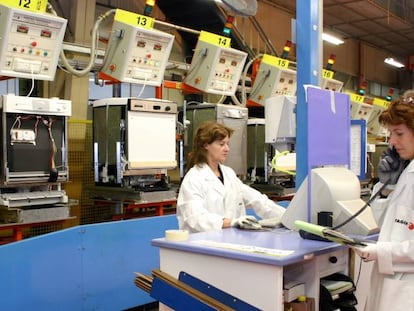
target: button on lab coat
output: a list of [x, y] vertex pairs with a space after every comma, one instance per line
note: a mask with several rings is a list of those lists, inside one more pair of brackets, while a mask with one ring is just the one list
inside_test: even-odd
[[[372, 288], [366, 310], [371, 311], [400, 311], [414, 310], [414, 161], [411, 161], [400, 177], [395, 189], [387, 199], [379, 199], [371, 204], [373, 208], [386, 208], [386, 209], [377, 244], [377, 260], [374, 265], [372, 274], [371, 283]], [[380, 187], [376, 185], [373, 192]]]
[[265, 195], [243, 183], [231, 168], [224, 165], [220, 165], [224, 180], [224, 185], [207, 164], [203, 164], [195, 166], [188, 171], [183, 180], [180, 189], [177, 201], [177, 216], [180, 229], [186, 229], [192, 232], [196, 232], [214, 230], [218, 230], [222, 228], [223, 218], [235, 219], [246, 214], [246, 208], [252, 208], [256, 214], [262, 218], [268, 218], [281, 217], [285, 209], [271, 200]]

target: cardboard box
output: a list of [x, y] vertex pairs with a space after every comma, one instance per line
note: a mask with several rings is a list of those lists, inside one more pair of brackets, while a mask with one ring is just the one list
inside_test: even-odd
[[294, 301], [292, 302], [288, 302], [284, 304], [284, 311], [315, 311], [315, 302], [314, 298], [311, 298], [307, 297], [305, 302], [298, 302]]
[[294, 282], [289, 282], [284, 284], [284, 290], [283, 292], [284, 302], [290, 302], [295, 300], [300, 296], [304, 296], [305, 294], [305, 285], [304, 283]]

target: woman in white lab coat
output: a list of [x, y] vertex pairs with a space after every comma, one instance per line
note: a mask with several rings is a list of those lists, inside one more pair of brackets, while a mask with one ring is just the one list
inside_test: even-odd
[[185, 176], [180, 187], [177, 203], [177, 216], [180, 228], [195, 232], [214, 230], [235, 226], [253, 216], [246, 216], [246, 208], [252, 208], [259, 217], [266, 218], [280, 218], [286, 209], [276, 204], [265, 195], [243, 183], [231, 168], [222, 164], [227, 158], [229, 151], [229, 140], [233, 130], [219, 123], [213, 122], [204, 122], [197, 130], [194, 136], [193, 149], [188, 164], [191, 168]]
[[377, 211], [382, 210], [383, 214], [381, 221], [378, 242], [362, 248], [355, 248], [356, 252], [365, 261], [375, 261], [370, 284], [371, 288], [365, 310], [370, 311], [395, 311], [399, 310], [403, 311], [414, 310], [414, 160], [414, 111], [414, 96], [405, 96], [400, 100], [393, 103], [380, 115], [379, 119], [390, 131], [389, 142], [392, 148], [383, 155], [378, 166], [380, 181], [374, 188], [373, 194], [388, 180], [391, 185], [396, 183], [395, 187], [387, 187], [391, 190], [382, 190], [381, 197], [372, 203], [372, 208]]

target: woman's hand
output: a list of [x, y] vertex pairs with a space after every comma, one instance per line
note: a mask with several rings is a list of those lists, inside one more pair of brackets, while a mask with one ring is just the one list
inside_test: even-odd
[[376, 260], [377, 258], [377, 246], [375, 243], [371, 243], [366, 246], [360, 247], [355, 247], [357, 246], [352, 247], [352, 248], [358, 256], [360, 256], [362, 260], [366, 262]]
[[231, 219], [227, 218], [223, 218], [223, 221], [222, 228], [227, 228], [231, 227]]

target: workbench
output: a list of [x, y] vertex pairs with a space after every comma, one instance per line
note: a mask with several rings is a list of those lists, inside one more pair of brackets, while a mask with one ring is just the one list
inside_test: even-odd
[[[123, 220], [151, 216], [162, 216], [165, 214], [173, 212], [175, 213], [176, 199], [171, 199], [159, 201], [145, 202], [140, 201], [126, 200], [118, 201], [112, 200], [94, 199], [95, 206], [107, 206], [114, 207], [114, 213], [112, 216], [112, 220]], [[151, 214], [147, 211], [151, 209]]]
[[297, 232], [290, 231], [286, 229], [275, 229], [271, 231], [247, 231], [233, 228], [215, 231], [190, 234], [189, 240], [182, 242], [169, 241], [164, 238], [152, 239], [152, 245], [159, 248], [161, 270], [177, 278], [181, 271], [188, 273], [262, 310], [283, 311], [283, 280], [295, 280], [305, 284], [306, 296], [315, 298], [315, 305], [319, 306], [319, 294], [320, 278], [339, 272], [348, 274], [349, 248], [336, 243], [306, 240], [302, 239]]

